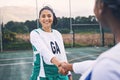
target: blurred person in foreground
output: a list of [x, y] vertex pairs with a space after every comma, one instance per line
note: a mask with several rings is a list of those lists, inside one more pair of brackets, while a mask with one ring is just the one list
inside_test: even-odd
[[34, 29], [30, 34], [30, 41], [32, 45], [33, 49], [34, 57], [33, 69], [32, 74], [30, 80], [72, 80], [71, 73], [66, 72], [68, 73], [68, 75], [64, 75], [60, 74], [59, 71], [63, 73], [65, 73], [61, 66], [59, 65], [64, 65], [64, 62], [67, 62], [67, 58], [65, 52], [63, 41], [61, 33], [54, 29], [52, 29], [52, 26], [55, 26], [57, 23], [57, 19], [54, 12], [53, 11], [50, 7], [46, 6], [45, 6], [40, 10], [39, 15], [39, 21], [41, 25], [41, 27], [37, 29]]
[[[110, 49], [104, 52], [95, 60], [91, 60], [80, 62], [74, 63], [72, 64], [66, 63], [66, 65], [61, 65], [67, 73], [67, 71], [72, 71], [78, 74], [81, 74], [82, 75], [80, 79], [81, 80], [120, 80], [120, 0], [95, 0], [94, 12], [97, 19], [100, 24], [103, 28], [109, 28], [115, 36], [116, 42], [117, 44]], [[66, 74], [64, 73], [60, 72], [63, 74]]]

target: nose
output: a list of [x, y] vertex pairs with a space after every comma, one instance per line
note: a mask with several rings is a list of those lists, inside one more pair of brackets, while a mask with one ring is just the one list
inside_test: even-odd
[[45, 18], [46, 20], [50, 18], [46, 16]]

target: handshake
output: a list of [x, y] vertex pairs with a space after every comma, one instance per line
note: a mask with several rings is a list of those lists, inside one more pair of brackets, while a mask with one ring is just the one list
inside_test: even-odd
[[68, 71], [72, 71], [73, 69], [72, 68], [72, 64], [65, 62], [61, 62], [58, 66], [59, 71], [58, 72], [64, 75], [67, 75], [68, 73]]

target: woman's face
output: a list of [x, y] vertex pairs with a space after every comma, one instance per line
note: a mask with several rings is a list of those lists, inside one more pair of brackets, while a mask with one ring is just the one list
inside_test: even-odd
[[40, 15], [40, 19], [39, 20], [43, 28], [44, 27], [49, 27], [47, 28], [51, 27], [51, 26], [53, 22], [53, 15], [51, 11], [47, 10], [43, 10]]

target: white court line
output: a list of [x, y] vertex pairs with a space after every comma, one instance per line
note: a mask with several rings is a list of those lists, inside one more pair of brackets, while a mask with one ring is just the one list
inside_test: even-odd
[[0, 64], [0, 66], [7, 66], [16, 65], [27, 64], [32, 64], [34, 62], [19, 62], [21, 63], [17, 63], [5, 64]]
[[0, 59], [0, 61], [12, 60], [16, 60], [27, 59], [32, 59], [34, 57], [26, 57], [22, 58], [17, 58], [5, 59]]
[[90, 55], [79, 57], [68, 60], [68, 62], [71, 62], [75, 60], [85, 58], [97, 55], [100, 55], [98, 54], [93, 54], [95, 55]]
[[[10, 66], [8, 65], [12, 66], [10, 65], [15, 65], [28, 64], [32, 64], [34, 62], [19, 62], [21, 63], [17, 63], [5, 64], [0, 64], [0, 66]], [[69, 62], [79, 59], [86, 58], [92, 56], [98, 55], [100, 54], [95, 54], [93, 55], [89, 55], [80, 57], [74, 58], [68, 61]], [[22, 59], [31, 59], [33, 57], [28, 57], [24, 58], [18, 58], [6, 59], [0, 59], [0, 61], [5, 60], [14, 60], [19, 59], [17, 60]]]

